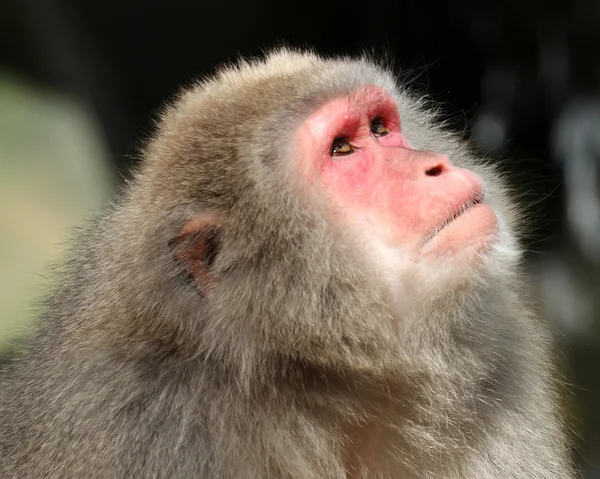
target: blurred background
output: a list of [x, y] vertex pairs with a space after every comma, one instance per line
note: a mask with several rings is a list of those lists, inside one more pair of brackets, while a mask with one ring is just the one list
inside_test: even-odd
[[473, 141], [481, 151], [494, 157], [505, 170], [530, 214], [524, 242], [533, 285], [541, 299], [540, 310], [557, 331], [565, 380], [569, 385], [566, 399], [577, 434], [575, 455], [585, 478], [600, 478], [600, 0], [474, 0], [365, 2], [361, 5], [323, 2], [228, 1], [224, 2], [125, 0], [0, 0], [0, 356], [9, 357], [12, 341], [24, 334], [37, 315], [36, 303], [49, 284], [49, 265], [59, 262], [70, 232], [114, 196], [130, 168], [136, 164], [140, 143], [151, 133], [158, 108], [181, 87], [199, 76], [211, 73], [218, 64], [283, 43], [301, 47], [310, 46], [325, 54], [370, 52], [391, 59], [398, 70], [411, 71], [415, 88], [443, 105], [451, 127]]

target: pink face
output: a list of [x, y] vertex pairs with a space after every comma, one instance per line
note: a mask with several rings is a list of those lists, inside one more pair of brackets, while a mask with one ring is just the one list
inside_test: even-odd
[[397, 107], [392, 97], [383, 89], [370, 86], [362, 89], [347, 97], [341, 97], [328, 102], [306, 120], [298, 131], [296, 138], [304, 171], [314, 185], [311, 176], [316, 175], [318, 183], [328, 191], [339, 214], [359, 227], [370, 228], [376, 227], [377, 233], [385, 244], [416, 256], [434, 258], [462, 252], [478, 252], [492, 244], [498, 234], [498, 221], [491, 207], [484, 202], [484, 186], [482, 180], [470, 170], [454, 167], [447, 156], [433, 152], [414, 150], [403, 135]]

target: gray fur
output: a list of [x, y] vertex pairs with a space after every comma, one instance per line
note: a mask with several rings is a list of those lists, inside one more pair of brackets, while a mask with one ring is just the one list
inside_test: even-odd
[[[312, 54], [279, 51], [263, 60], [233, 65], [184, 92], [163, 114], [155, 137], [146, 147], [142, 164], [121, 199], [79, 237], [37, 331], [2, 374], [0, 389], [0, 477], [5, 478], [299, 478], [306, 479], [385, 478], [565, 478], [573, 476], [557, 398], [547, 331], [530, 312], [519, 278], [519, 251], [513, 239], [517, 218], [498, 176], [438, 125], [435, 116], [397, 85], [392, 74], [368, 60], [324, 60]], [[318, 195], [303, 194], [289, 139], [308, 114], [328, 99], [351, 92], [365, 84], [381, 85], [397, 98], [405, 134], [413, 146], [447, 153], [455, 163], [473, 168], [485, 179], [488, 194], [503, 224], [501, 243], [476, 277], [429, 299], [426, 278], [408, 277], [419, 303], [408, 296], [400, 309], [391, 306], [389, 289], [382, 282], [365, 246], [343, 238], [323, 213]], [[188, 279], [167, 245], [187, 221], [203, 210], [221, 212], [222, 249], [212, 268], [220, 285], [205, 298]], [[377, 450], [367, 458], [352, 457], [353, 441], [374, 426], [380, 435]]]

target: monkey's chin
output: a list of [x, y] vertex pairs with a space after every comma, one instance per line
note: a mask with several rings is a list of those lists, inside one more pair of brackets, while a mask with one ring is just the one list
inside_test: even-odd
[[453, 258], [466, 261], [473, 260], [475, 256], [479, 256], [486, 251], [490, 251], [499, 238], [499, 221], [494, 211], [488, 204], [479, 203], [445, 224], [429, 238], [425, 242], [420, 253], [427, 259]]

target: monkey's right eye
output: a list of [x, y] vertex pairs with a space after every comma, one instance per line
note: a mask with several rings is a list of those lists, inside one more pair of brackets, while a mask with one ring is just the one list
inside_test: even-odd
[[350, 143], [347, 138], [337, 138], [333, 141], [331, 149], [331, 156], [335, 157], [344, 156], [351, 154], [355, 151], [354, 147]]

